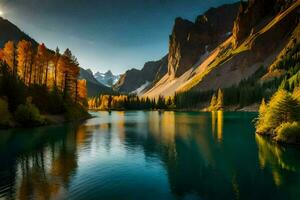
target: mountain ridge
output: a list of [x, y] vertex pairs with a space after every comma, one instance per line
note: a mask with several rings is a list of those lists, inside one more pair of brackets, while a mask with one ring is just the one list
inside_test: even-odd
[[165, 56], [161, 59], [156, 61], [152, 61], [146, 62], [141, 70], [133, 68], [134, 69], [127, 70], [124, 74], [120, 76], [120, 78], [118, 81], [113, 87], [116, 91], [128, 93], [134, 92], [142, 86], [147, 82], [149, 82], [149, 86], [155, 82], [160, 79], [163, 75], [167, 73], [167, 56]]
[[3, 47], [6, 42], [10, 40], [14, 41], [16, 43], [23, 39], [31, 42], [35, 47], [38, 46], [38, 42], [31, 37], [26, 33], [24, 32], [14, 24], [12, 23], [8, 20], [2, 17], [0, 17], [0, 46]]
[[[255, 15], [257, 9], [249, 9], [254, 7], [263, 10], [265, 6], [270, 5], [265, 2], [251, 0], [246, 7], [244, 3], [240, 6], [238, 14], [233, 24], [232, 33], [228, 39], [221, 43], [213, 50], [206, 55], [202, 54], [202, 59], [183, 71], [183, 74], [178, 77], [167, 74], [143, 95], [149, 97], [158, 97], [159, 95], [170, 96], [182, 92], [191, 90], [196, 91], [202, 91], [215, 90], [232, 86], [238, 84], [241, 80], [245, 79], [253, 74], [262, 66], [268, 68], [275, 60], [278, 55], [286, 45], [290, 37], [290, 33], [295, 29], [299, 19], [299, 1], [294, 1], [291, 5], [284, 4], [285, 9], [278, 9], [277, 1], [271, 5], [272, 9], [267, 9], [266, 13], [262, 13], [258, 19], [254, 20], [252, 27], [248, 27], [244, 28], [245, 22], [249, 17]], [[246, 36], [242, 36], [244, 32], [246, 32]]]

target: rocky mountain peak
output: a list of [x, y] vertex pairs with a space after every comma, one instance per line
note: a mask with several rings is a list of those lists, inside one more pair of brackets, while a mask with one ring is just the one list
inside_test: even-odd
[[147, 86], [152, 84], [160, 79], [167, 73], [168, 57], [169, 56], [164, 56], [162, 59], [155, 61], [146, 62], [141, 70], [135, 69], [134, 68], [126, 71], [120, 78], [118, 82], [114, 85], [114, 89], [120, 92], [125, 92], [129, 93], [133, 92], [138, 94], [144, 90]]
[[97, 80], [99, 82], [109, 87], [111, 87], [119, 80], [120, 76], [119, 75], [115, 75], [110, 71], [112, 70], [108, 70], [108, 71], [104, 73], [98, 72], [94, 74], [94, 76]]
[[278, 0], [250, 0], [246, 3], [247, 2], [241, 2], [240, 8], [236, 19], [234, 23], [233, 33], [234, 41], [234, 47], [237, 47], [251, 32], [253, 28], [259, 24], [262, 20], [268, 16], [273, 15], [276, 13], [278, 6], [282, 7], [285, 2], [286, 1]]
[[225, 5], [217, 8], [212, 8], [202, 15], [198, 16], [195, 22], [191, 22], [191, 21], [180, 18], [176, 18], [172, 33], [170, 36], [169, 41], [168, 72], [170, 77], [176, 78], [180, 76], [193, 66], [201, 57], [204, 54], [208, 51], [212, 50], [218, 45], [225, 40], [228, 36], [227, 32], [231, 32], [233, 25], [234, 20], [236, 17], [239, 3]]
[[105, 72], [105, 76], [111, 76], [109, 77], [113, 76], [113, 72], [112, 74], [111, 70], [107, 70], [109, 71]]

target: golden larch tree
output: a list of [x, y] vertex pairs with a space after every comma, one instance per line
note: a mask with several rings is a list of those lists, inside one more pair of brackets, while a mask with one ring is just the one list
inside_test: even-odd
[[8, 64], [9, 68], [9, 70], [15, 74], [16, 74], [17, 69], [16, 68], [16, 55], [15, 46], [13, 41], [8, 41], [4, 46], [2, 53], [3, 53], [3, 60]]
[[24, 83], [26, 83], [29, 72], [29, 68], [31, 60], [32, 51], [32, 47], [31, 42], [24, 40], [22, 40], [18, 43], [17, 48], [17, 52], [18, 70], [18, 75], [23, 79]]

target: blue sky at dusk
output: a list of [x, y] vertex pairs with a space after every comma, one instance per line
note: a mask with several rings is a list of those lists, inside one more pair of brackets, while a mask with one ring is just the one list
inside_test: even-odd
[[174, 20], [178, 16], [192, 20], [198, 15], [202, 13], [210, 7], [217, 6], [226, 3], [231, 3], [237, 1], [231, 0], [88, 0], [0, 0], [0, 9], [3, 13], [3, 16], [15, 24], [39, 42], [44, 42], [48, 47], [54, 49], [57, 45], [63, 51], [66, 47], [70, 48], [77, 58], [83, 68], [90, 68], [94, 71], [99, 71], [103, 72], [110, 69], [115, 73], [123, 73], [130, 68], [141, 68], [146, 61], [160, 59], [168, 52], [168, 37], [171, 32]]

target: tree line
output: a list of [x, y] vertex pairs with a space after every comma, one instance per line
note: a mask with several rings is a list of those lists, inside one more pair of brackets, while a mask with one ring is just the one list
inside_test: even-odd
[[103, 95], [103, 94], [96, 97], [90, 98], [88, 102], [89, 107], [90, 109], [105, 110], [151, 110], [170, 109], [174, 109], [175, 107], [174, 102], [172, 98], [167, 98], [167, 99], [162, 96], [161, 96], [156, 99], [155, 98], [151, 99], [147, 97], [143, 98], [139, 97], [135, 95], [124, 95], [120, 94], [110, 95]]
[[12, 75], [17, 76], [23, 81], [25, 85], [43, 85], [49, 88], [55, 87], [64, 93], [65, 96], [69, 95], [76, 101], [86, 98], [86, 82], [83, 80], [78, 80], [79, 74], [79, 64], [76, 58], [69, 49], [66, 49], [62, 55], [57, 47], [55, 52], [49, 50], [42, 42], [36, 49], [30, 41], [22, 40], [16, 44], [12, 41], [8, 41], [0, 51], [0, 59], [4, 61], [8, 66], [8, 70]]
[[[230, 106], [235, 106], [244, 107], [255, 103], [259, 103], [264, 98], [268, 101], [276, 91], [281, 84], [283, 79], [282, 77], [278, 78], [274, 78], [273, 80], [266, 82], [260, 82], [261, 77], [266, 74], [267, 70], [262, 66], [251, 76], [241, 81], [238, 85], [234, 85], [228, 88], [222, 89], [222, 101], [223, 107]], [[193, 91], [193, 90], [175, 94], [176, 100], [176, 108], [181, 109], [198, 108], [198, 109], [211, 107], [211, 103], [216, 97], [219, 90], [197, 91]]]

